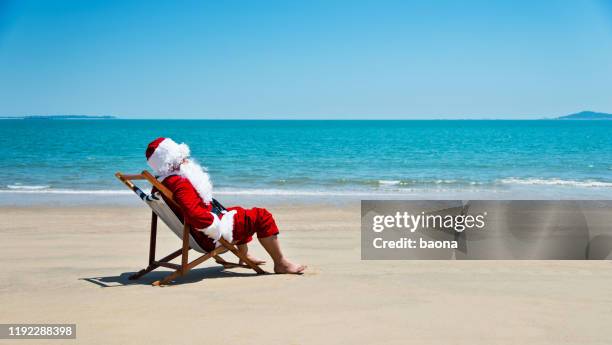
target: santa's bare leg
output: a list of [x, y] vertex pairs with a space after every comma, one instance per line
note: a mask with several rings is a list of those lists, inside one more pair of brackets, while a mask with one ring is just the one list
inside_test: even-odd
[[[237, 245], [238, 251], [244, 255], [252, 262], [257, 265], [260, 265], [265, 264], [266, 261], [257, 258], [248, 253], [248, 244], [244, 243], [246, 244], [239, 244]], [[245, 263], [241, 260], [240, 259], [239, 264], [243, 264]]]
[[277, 236], [278, 235], [270, 236], [258, 239], [264, 248], [270, 255], [274, 262], [274, 269], [275, 273], [284, 274], [301, 274], [306, 268], [306, 266], [294, 263], [288, 260], [283, 256]]

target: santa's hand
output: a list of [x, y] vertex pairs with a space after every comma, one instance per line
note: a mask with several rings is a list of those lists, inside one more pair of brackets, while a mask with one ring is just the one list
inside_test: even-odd
[[213, 221], [210, 226], [202, 229], [196, 229], [201, 231], [214, 241], [218, 247], [220, 238], [223, 238], [231, 243], [233, 240], [233, 225], [234, 223], [233, 218], [237, 211], [233, 210], [224, 214], [221, 219], [214, 213], [212, 213]]
[[221, 235], [223, 238], [231, 243], [233, 240], [233, 234], [234, 216], [237, 212], [235, 209], [224, 214], [220, 221]]

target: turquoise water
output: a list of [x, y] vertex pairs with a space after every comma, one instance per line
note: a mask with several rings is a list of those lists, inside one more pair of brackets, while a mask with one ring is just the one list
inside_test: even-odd
[[117, 171], [135, 173], [147, 168], [143, 152], [149, 141], [162, 135], [190, 145], [194, 157], [209, 169], [217, 191], [222, 194], [303, 195], [387, 195], [395, 197], [423, 195], [449, 191], [461, 195], [466, 192], [503, 193], [511, 191], [536, 195], [541, 192], [555, 190], [555, 196], [612, 196], [612, 121], [341, 121], [112, 120], [1, 120], [0, 125], [0, 166], [4, 176], [0, 189], [3, 194], [17, 193], [77, 193], [110, 194], [126, 190], [112, 175]]

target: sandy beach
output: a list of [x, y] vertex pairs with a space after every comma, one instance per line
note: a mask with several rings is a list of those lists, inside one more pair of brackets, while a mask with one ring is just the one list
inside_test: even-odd
[[[308, 273], [302, 276], [271, 275], [257, 276], [244, 269], [224, 270], [212, 263], [193, 271], [178, 283], [168, 287], [152, 287], [150, 283], [168, 273], [162, 271], [153, 273], [138, 282], [129, 282], [126, 277], [146, 265], [149, 212], [143, 207], [6, 208], [1, 208], [0, 245], [3, 266], [0, 282], [0, 323], [77, 323], [77, 340], [62, 342], [85, 344], [180, 344], [193, 342], [251, 344], [371, 344], [375, 343], [404, 344], [410, 341], [421, 344], [608, 344], [612, 334], [608, 326], [612, 320], [612, 265], [607, 261], [360, 261], [359, 207], [352, 205], [331, 207], [319, 205], [270, 206], [281, 228], [282, 241], [290, 258], [309, 265]], [[166, 229], [160, 229], [158, 253], [168, 252], [181, 246], [179, 240]], [[266, 256], [255, 241], [251, 248], [260, 257]], [[59, 343], [55, 339], [30, 343]]]

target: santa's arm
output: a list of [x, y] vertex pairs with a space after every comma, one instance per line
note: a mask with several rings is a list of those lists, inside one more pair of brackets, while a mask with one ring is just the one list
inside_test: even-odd
[[175, 200], [180, 207], [187, 222], [195, 229], [203, 232], [209, 237], [213, 239], [215, 243], [222, 237], [231, 242], [233, 239], [233, 216], [236, 211], [225, 213], [221, 219], [205, 207], [195, 189], [188, 180], [182, 179], [177, 185], [173, 193]]

